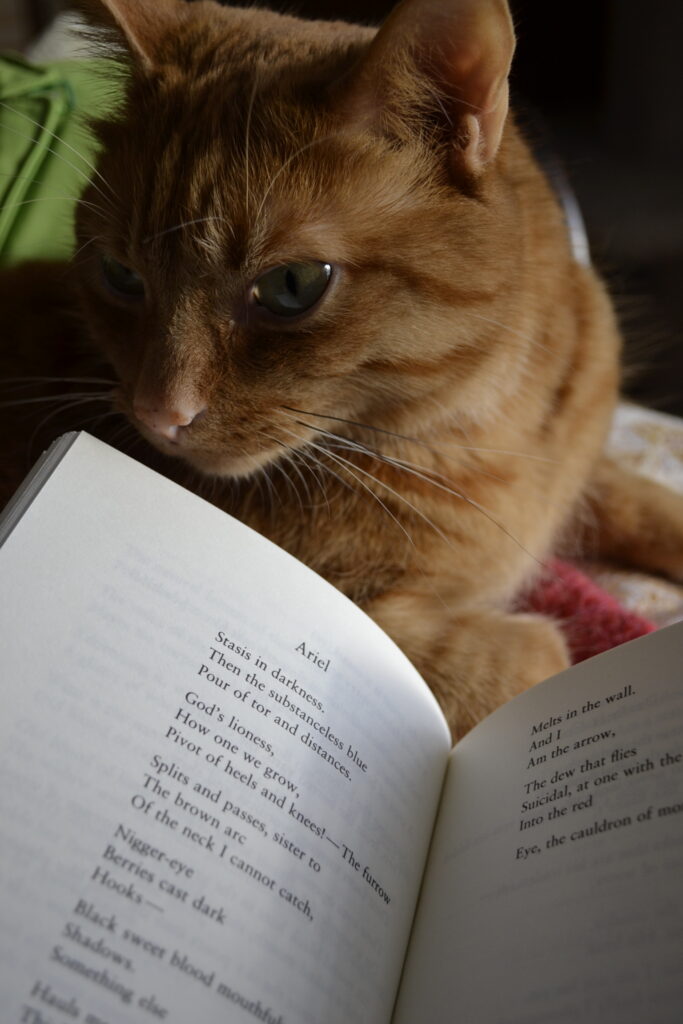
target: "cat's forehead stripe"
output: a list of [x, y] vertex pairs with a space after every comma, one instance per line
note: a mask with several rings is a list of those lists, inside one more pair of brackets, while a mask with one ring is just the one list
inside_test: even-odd
[[[424, 175], [417, 153], [402, 154], [388, 151], [382, 140], [367, 140], [359, 147], [323, 109], [315, 110], [278, 83], [277, 75], [243, 67], [225, 74], [208, 90], [179, 80], [155, 91], [139, 85], [128, 106], [146, 139], [139, 199], [133, 224], [128, 224], [133, 250], [167, 265], [176, 260], [190, 260], [207, 273], [222, 267], [250, 274], [269, 263], [295, 258], [346, 259], [357, 263], [378, 212], [384, 220], [396, 222], [402, 211], [411, 212]], [[131, 151], [118, 155], [121, 165], [134, 162]], [[344, 235], [356, 235], [355, 253]]]

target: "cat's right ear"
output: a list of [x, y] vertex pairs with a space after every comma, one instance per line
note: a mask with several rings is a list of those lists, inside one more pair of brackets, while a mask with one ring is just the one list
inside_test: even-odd
[[499, 147], [508, 110], [508, 76], [515, 45], [513, 26], [506, 0], [403, 0], [380, 28], [344, 90], [344, 114], [359, 125], [372, 130], [380, 130], [393, 121], [418, 122], [430, 104], [443, 136], [448, 139], [452, 168], [476, 179], [495, 157]]
[[120, 39], [135, 61], [146, 71], [151, 71], [163, 64], [164, 43], [179, 26], [183, 18], [185, 5], [175, 0], [80, 0], [79, 5], [89, 24], [115, 30]]

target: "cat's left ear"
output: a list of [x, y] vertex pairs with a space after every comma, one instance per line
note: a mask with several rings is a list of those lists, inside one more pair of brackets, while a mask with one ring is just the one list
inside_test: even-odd
[[451, 146], [452, 168], [477, 178], [498, 152], [508, 108], [508, 76], [515, 45], [513, 26], [506, 0], [404, 0], [382, 25], [357, 69], [345, 106], [347, 114], [371, 128], [386, 120], [386, 111], [401, 103], [408, 118], [419, 116], [419, 111], [405, 110], [410, 101], [409, 76], [417, 74], [433, 93], [434, 100], [440, 109]]
[[178, 28], [183, 16], [183, 4], [175, 0], [80, 0], [79, 6], [89, 22], [116, 29], [136, 61], [148, 72], [163, 63], [163, 48], [165, 39]]

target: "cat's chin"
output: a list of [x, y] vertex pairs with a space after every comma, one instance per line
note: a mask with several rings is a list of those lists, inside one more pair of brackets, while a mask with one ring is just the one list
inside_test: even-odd
[[205, 476], [239, 479], [255, 475], [274, 459], [278, 453], [270, 451], [263, 451], [252, 453], [237, 453], [225, 449], [219, 450], [192, 446], [184, 442], [180, 442], [159, 437], [138, 423], [137, 430], [150, 444], [165, 456], [181, 460], [198, 472]]
[[265, 465], [272, 461], [272, 457], [266, 453], [240, 455], [223, 452], [215, 452], [198, 450], [190, 451], [176, 451], [170, 453], [181, 458], [199, 472], [207, 476], [235, 479], [242, 479], [252, 476], [262, 470]]

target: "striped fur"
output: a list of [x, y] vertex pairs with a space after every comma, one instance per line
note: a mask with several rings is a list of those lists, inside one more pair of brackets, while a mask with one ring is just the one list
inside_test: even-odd
[[[152, 3], [109, 0], [87, 5], [131, 74], [126, 102], [118, 121], [97, 125], [103, 154], [78, 216], [79, 255], [74, 264], [75, 289], [86, 334], [117, 379], [114, 402], [152, 446], [137, 453], [249, 523], [320, 572], [369, 612], [399, 643], [433, 687], [457, 736], [497, 704], [566, 664], [566, 647], [554, 623], [513, 613], [515, 598], [562, 543], [576, 544], [576, 517], [584, 519], [617, 391], [619, 336], [608, 297], [594, 273], [573, 261], [561, 212], [511, 117], [500, 121], [501, 141], [485, 148], [490, 122], [467, 111], [468, 82], [444, 83], [432, 45], [404, 45], [405, 21], [424, 24], [434, 0], [410, 0], [376, 37], [373, 30], [176, 0]], [[250, 284], [262, 270], [297, 259], [329, 260], [337, 270], [325, 298], [310, 316], [291, 324], [263, 323], [244, 302]], [[163, 440], [137, 420], [132, 406], [140, 395], [166, 409], [187, 400], [207, 409], [174, 443]], [[98, 254], [103, 250], [144, 276], [148, 300], [138, 307], [112, 297], [102, 285]], [[491, 88], [501, 89], [496, 56], [510, 20], [500, 0], [476, 0], [488, 17], [467, 30], [485, 35], [492, 50]], [[471, 0], [448, 0], [440, 9], [472, 8]]]

